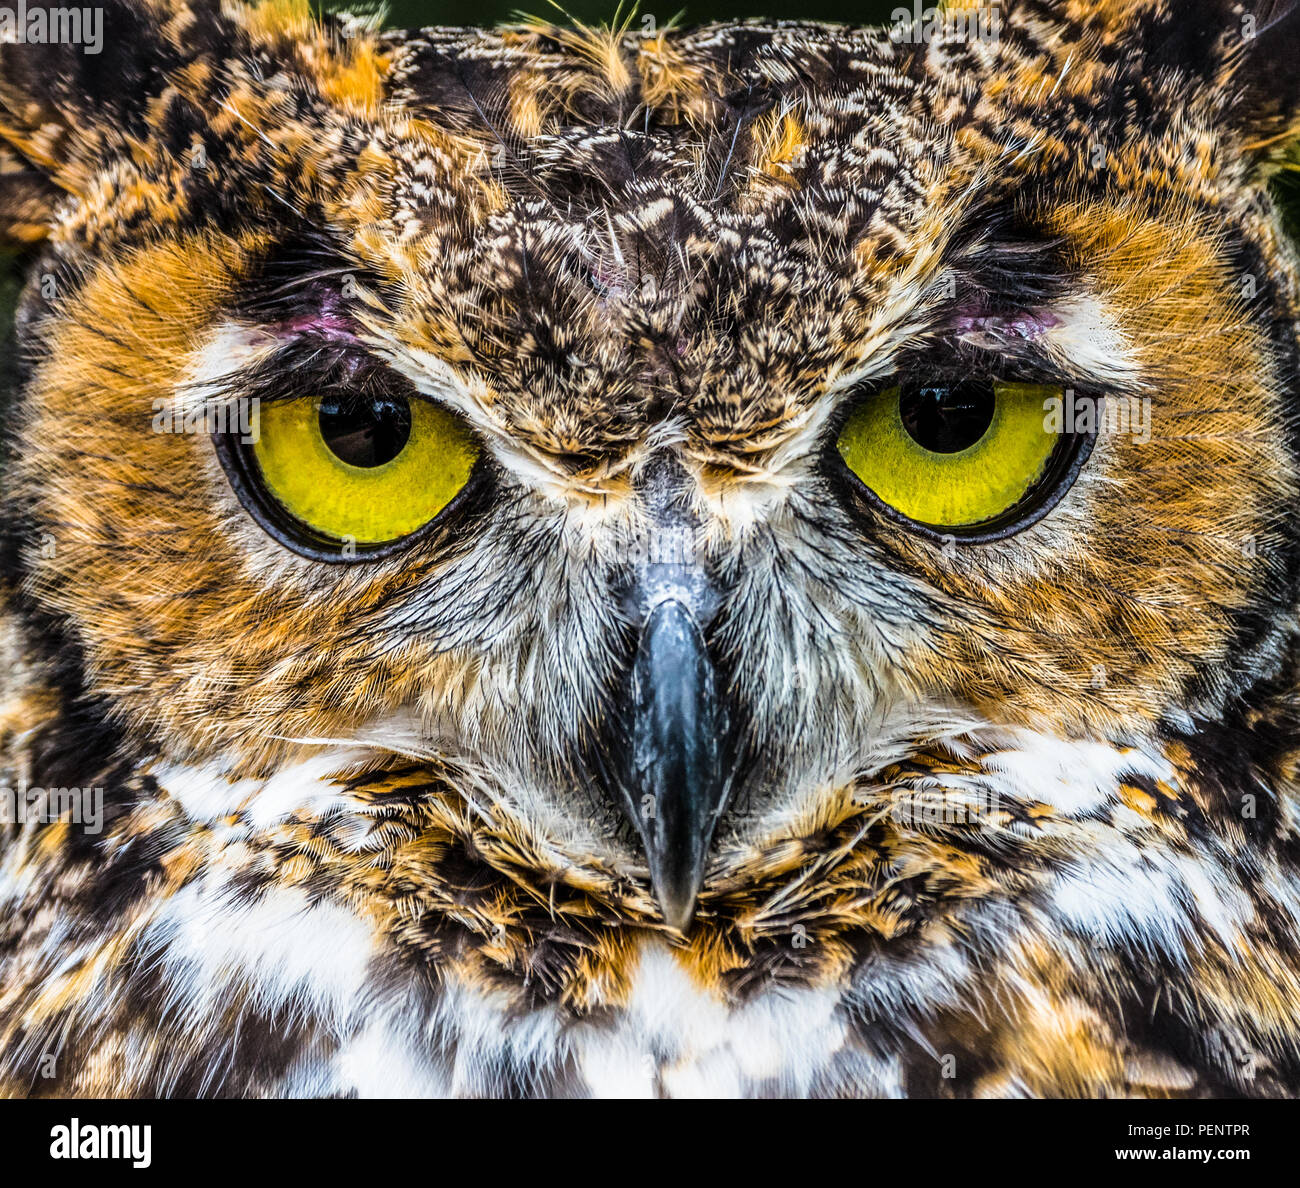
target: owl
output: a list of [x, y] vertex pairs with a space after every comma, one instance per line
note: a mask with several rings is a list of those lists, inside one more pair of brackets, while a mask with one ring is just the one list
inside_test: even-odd
[[1203, 0], [1015, 0], [908, 15], [878, 29], [755, 20], [694, 28], [544, 23], [386, 32], [374, 17], [314, 16], [304, 0], [105, 0], [102, 23], [0, 29], [0, 233], [23, 263], [4, 423], [0, 589], [0, 1089], [13, 1096], [403, 1096], [1266, 1097], [1300, 1093], [1300, 288], [1273, 185], [1300, 133], [1300, 16], [1285, 5]]

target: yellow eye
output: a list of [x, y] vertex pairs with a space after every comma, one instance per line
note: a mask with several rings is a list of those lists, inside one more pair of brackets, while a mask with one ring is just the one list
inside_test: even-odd
[[399, 540], [429, 523], [466, 485], [479, 453], [473, 437], [450, 412], [425, 400], [387, 393], [380, 395], [350, 394], [342, 397], [281, 399], [261, 404], [257, 438], [250, 451], [252, 465], [245, 464], [276, 505], [269, 518], [281, 511], [318, 538], [370, 547]]
[[976, 531], [996, 525], [1023, 509], [1057, 469], [1069, 437], [1060, 433], [1048, 410], [1050, 398], [1060, 395], [1060, 389], [1041, 385], [971, 380], [927, 385], [910, 381], [867, 398], [849, 417], [837, 444], [846, 465], [881, 502], [915, 523], [932, 529]]

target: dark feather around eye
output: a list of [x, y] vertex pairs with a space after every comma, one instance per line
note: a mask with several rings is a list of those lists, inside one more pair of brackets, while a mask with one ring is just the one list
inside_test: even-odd
[[1063, 243], [1059, 238], [1045, 235], [1019, 215], [1000, 209], [980, 212], [969, 218], [954, 237], [948, 255], [959, 275], [958, 302], [966, 306], [976, 299], [984, 311], [991, 313], [1007, 312], [1057, 302], [1076, 288], [1078, 281], [1063, 254]]
[[309, 231], [299, 231], [290, 234], [258, 262], [246, 282], [233, 311], [238, 315], [254, 317], [267, 324], [297, 323], [314, 317], [340, 319], [347, 316], [345, 290], [348, 276], [356, 276], [359, 270], [328, 237]]
[[1010, 341], [1000, 349], [992, 350], [964, 343], [947, 336], [940, 336], [930, 343], [908, 351], [901, 356], [895, 373], [880, 386], [887, 387], [909, 378], [925, 384], [957, 384], [968, 381], [988, 381], [1037, 384], [1074, 388], [1078, 393], [1102, 394], [1093, 380], [1066, 372], [1045, 356], [1028, 340]]
[[384, 363], [357, 347], [308, 335], [289, 340], [268, 359], [225, 377], [224, 390], [216, 393], [218, 398], [254, 398], [264, 402], [308, 397], [335, 400], [343, 410], [362, 407], [377, 400], [408, 400], [419, 399], [414, 386]]

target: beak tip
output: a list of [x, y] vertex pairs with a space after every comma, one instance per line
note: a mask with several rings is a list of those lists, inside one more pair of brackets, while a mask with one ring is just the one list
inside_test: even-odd
[[[651, 878], [651, 889], [661, 917], [666, 927], [685, 937], [690, 933], [694, 920], [705, 873], [704, 853], [687, 856], [686, 861], [665, 861], [662, 854], [652, 851]], [[681, 859], [680, 853], [672, 856]]]
[[688, 935], [693, 921], [698, 895], [698, 888], [675, 887], [655, 885], [655, 898], [664, 922], [669, 928], [683, 936]]

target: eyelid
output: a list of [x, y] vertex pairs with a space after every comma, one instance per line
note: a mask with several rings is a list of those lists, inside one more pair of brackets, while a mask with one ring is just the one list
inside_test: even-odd
[[948, 331], [957, 341], [984, 349], [995, 350], [1014, 342], [1034, 342], [1041, 338], [1051, 329], [1062, 323], [1050, 310], [1039, 309], [1007, 314], [980, 312], [959, 313], [952, 321]]
[[265, 403], [329, 394], [363, 391], [368, 384], [378, 383], [391, 386], [407, 399], [427, 399], [405, 377], [355, 339], [346, 341], [322, 338], [309, 334], [298, 334], [280, 342], [251, 365], [225, 376], [227, 396], [253, 398]]

